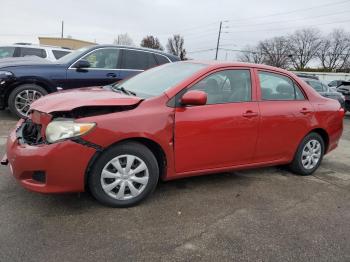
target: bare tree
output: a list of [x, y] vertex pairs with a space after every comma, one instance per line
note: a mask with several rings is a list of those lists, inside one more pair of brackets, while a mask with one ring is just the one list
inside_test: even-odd
[[261, 50], [261, 53], [264, 54], [264, 62], [265, 64], [273, 66], [282, 68], [286, 68], [289, 66], [290, 58], [290, 51], [287, 39], [284, 37], [275, 37], [270, 39], [262, 41], [257, 46], [258, 50]]
[[260, 64], [264, 63], [265, 57], [263, 53], [256, 47], [246, 46], [241, 52], [238, 57], [238, 60], [241, 62], [253, 63]]
[[336, 29], [323, 39], [319, 50], [317, 55], [324, 69], [331, 71], [335, 69], [341, 69], [348, 63], [350, 52], [350, 35], [342, 29]]
[[168, 52], [179, 57], [180, 57], [181, 60], [186, 60], [186, 51], [184, 47], [184, 39], [182, 36], [178, 35], [174, 35], [173, 37], [168, 39], [167, 48]]
[[291, 54], [290, 58], [293, 66], [296, 70], [300, 70], [304, 69], [311, 60], [316, 57], [318, 51], [320, 47], [321, 41], [320, 30], [311, 28], [307, 28], [305, 29], [297, 30], [291, 35], [287, 38], [290, 52]]
[[150, 49], [164, 50], [163, 46], [160, 43], [160, 42], [158, 38], [151, 35], [143, 38], [140, 44], [141, 47], [152, 48]]
[[126, 33], [124, 34], [120, 34], [114, 39], [113, 44], [117, 45], [134, 46], [134, 43], [131, 37]]

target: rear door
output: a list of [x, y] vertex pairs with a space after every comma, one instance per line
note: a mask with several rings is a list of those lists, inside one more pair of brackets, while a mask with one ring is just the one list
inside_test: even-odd
[[293, 155], [300, 141], [309, 129], [309, 125], [313, 116], [313, 108], [295, 81], [288, 76], [272, 71], [264, 71], [256, 70], [258, 86], [258, 95], [260, 99], [259, 105], [261, 117], [259, 131], [256, 153], [254, 158], [255, 162], [264, 162], [284, 160], [290, 159]]
[[121, 79], [129, 78], [130, 77], [144, 71], [145, 70], [158, 65], [158, 63], [153, 53], [145, 51], [140, 50], [128, 49], [122, 49], [121, 70], [121, 76], [120, 74]]
[[78, 61], [76, 61], [68, 68], [67, 73], [67, 86], [64, 88], [74, 88], [90, 86], [99, 86], [111, 84], [117, 82], [121, 79], [120, 68], [120, 49], [116, 48], [100, 48], [92, 51], [87, 54], [78, 60], [88, 60], [91, 66], [85, 69], [78, 69], [74, 68], [74, 64]]
[[235, 69], [227, 69], [211, 73], [191, 87], [178, 95], [177, 100], [188, 90], [201, 90], [207, 93], [207, 104], [202, 106], [184, 106], [178, 105], [175, 114], [175, 160], [176, 172], [179, 173], [229, 167], [247, 164], [252, 162], [253, 154], [255, 149], [259, 119], [259, 113], [258, 104], [255, 100], [254, 83], [251, 77], [251, 71], [247, 68], [239, 68]]

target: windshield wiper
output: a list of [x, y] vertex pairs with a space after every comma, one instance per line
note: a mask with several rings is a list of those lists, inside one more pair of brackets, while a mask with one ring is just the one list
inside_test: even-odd
[[132, 91], [128, 90], [121, 86], [119, 87], [118, 85], [117, 87], [113, 87], [114, 90], [120, 91], [128, 95], [131, 95], [136, 96], [136, 93]]

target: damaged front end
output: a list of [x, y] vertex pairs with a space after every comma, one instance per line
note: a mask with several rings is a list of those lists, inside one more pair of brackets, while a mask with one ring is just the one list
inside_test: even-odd
[[[70, 139], [73, 141], [77, 141], [76, 137], [79, 137], [87, 132], [86, 128], [89, 126], [89, 130], [95, 126], [95, 123], [75, 123], [76, 119], [125, 111], [134, 109], [138, 104], [133, 105], [113, 106], [88, 106], [80, 107], [67, 111], [55, 111], [48, 113], [44, 113], [33, 109], [29, 115], [16, 129], [16, 133], [19, 143], [26, 144], [34, 146], [44, 144], [49, 144], [66, 139]], [[57, 135], [53, 135], [53, 133], [57, 133], [59, 128], [62, 134]], [[66, 133], [64, 133], [64, 128], [66, 128]]]
[[16, 135], [20, 144], [37, 145], [43, 144], [46, 143], [44, 136], [42, 134], [42, 125], [34, 123], [31, 119], [28, 118], [18, 127], [16, 131]]

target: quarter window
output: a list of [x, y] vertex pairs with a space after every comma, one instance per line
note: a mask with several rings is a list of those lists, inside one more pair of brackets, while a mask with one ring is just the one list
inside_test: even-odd
[[151, 67], [157, 66], [158, 65], [152, 53], [140, 51], [130, 50], [124, 50], [122, 67], [124, 69], [128, 69], [145, 70]]
[[156, 59], [159, 65], [166, 64], [164, 63], [169, 63], [169, 60], [165, 57], [161, 55], [155, 54]]
[[56, 59], [60, 59], [62, 57], [70, 53], [69, 51], [53, 50], [52, 51], [52, 52], [54, 56]]
[[109, 69], [116, 69], [117, 67], [120, 50], [118, 49], [98, 49], [89, 54], [82, 58], [83, 59], [87, 60], [90, 64], [90, 68]]
[[266, 72], [258, 72], [260, 84], [262, 99], [265, 100], [303, 100], [304, 96], [297, 85], [289, 78], [285, 76], [274, 73]]
[[214, 73], [200, 81], [190, 88], [190, 90], [199, 90], [203, 91], [207, 93], [207, 104], [215, 104], [236, 102], [240, 102], [251, 101], [251, 79], [249, 70], [240, 70], [226, 70]]

